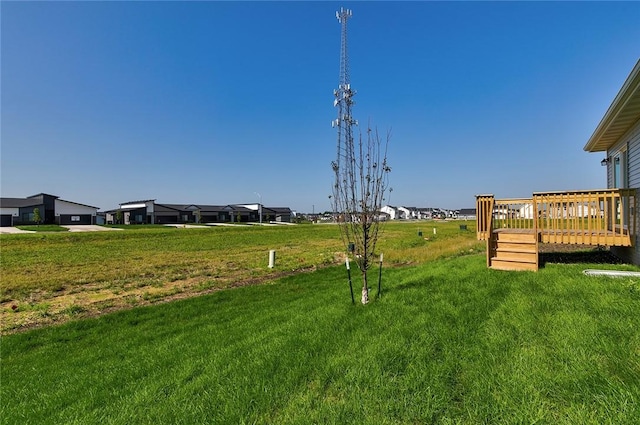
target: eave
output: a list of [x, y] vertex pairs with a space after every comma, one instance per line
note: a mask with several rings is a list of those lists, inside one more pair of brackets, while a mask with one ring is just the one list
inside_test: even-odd
[[584, 151], [593, 152], [606, 151], [619, 141], [640, 119], [640, 59], [636, 64], [591, 137], [584, 147]]

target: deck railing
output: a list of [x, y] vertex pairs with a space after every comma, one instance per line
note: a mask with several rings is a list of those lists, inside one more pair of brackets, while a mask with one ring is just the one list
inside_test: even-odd
[[540, 241], [546, 243], [621, 246], [631, 246], [636, 232], [636, 189], [606, 189], [564, 192], [538, 192], [533, 194], [532, 198], [512, 199], [494, 199], [492, 195], [477, 195], [477, 239], [486, 240], [493, 229], [507, 228], [518, 229], [529, 229], [540, 234]]

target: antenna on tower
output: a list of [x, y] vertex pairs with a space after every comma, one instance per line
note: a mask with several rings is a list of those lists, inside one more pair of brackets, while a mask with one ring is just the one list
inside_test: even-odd
[[352, 10], [342, 8], [336, 13], [336, 17], [341, 26], [341, 41], [340, 70], [339, 83], [338, 87], [334, 92], [334, 105], [338, 111], [337, 118], [332, 122], [332, 126], [337, 129], [337, 155], [334, 167], [336, 173], [336, 177], [340, 179], [340, 174], [349, 171], [339, 168], [343, 165], [349, 168], [353, 166], [353, 126], [358, 124], [357, 120], [353, 119], [351, 112], [354, 103], [353, 96], [357, 93], [350, 87], [350, 73], [348, 55], [347, 30], [347, 25], [348, 19], [352, 17]]

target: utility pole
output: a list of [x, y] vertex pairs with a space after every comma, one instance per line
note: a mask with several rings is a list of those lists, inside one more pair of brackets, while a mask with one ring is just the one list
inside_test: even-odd
[[259, 222], [261, 225], [263, 220], [262, 217], [262, 198], [259, 192], [253, 192], [258, 196], [259, 200], [258, 208], [259, 216]]

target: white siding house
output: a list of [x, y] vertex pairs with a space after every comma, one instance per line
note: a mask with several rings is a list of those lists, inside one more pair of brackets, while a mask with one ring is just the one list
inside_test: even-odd
[[390, 220], [394, 220], [398, 218], [398, 212], [396, 208], [392, 206], [388, 205], [386, 205], [380, 208], [381, 212], [386, 214], [388, 215]]
[[390, 220], [408, 219], [413, 218], [412, 212], [408, 208], [404, 207], [396, 207], [387, 205], [380, 208], [381, 213], [387, 214]]
[[399, 216], [398, 218], [401, 219], [407, 219], [411, 218], [411, 211], [407, 208], [403, 207], [399, 207], [397, 208]]
[[[606, 157], [601, 163], [607, 166], [607, 188], [629, 188], [638, 190], [635, 199], [635, 205], [636, 223], [640, 223], [640, 95], [640, 59], [636, 64], [591, 137], [583, 149], [589, 152], [606, 152]], [[625, 261], [640, 265], [640, 238], [636, 232], [633, 241], [633, 247], [612, 247], [611, 251]]]

